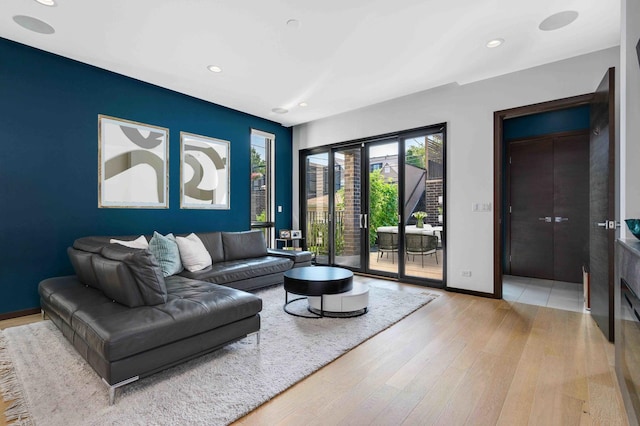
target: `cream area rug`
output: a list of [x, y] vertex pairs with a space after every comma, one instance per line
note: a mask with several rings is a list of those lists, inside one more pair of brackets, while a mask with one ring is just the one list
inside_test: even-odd
[[[372, 336], [383, 330], [437, 297], [430, 294], [390, 290], [362, 277], [354, 277], [371, 285], [369, 312], [361, 317], [309, 319], [295, 317], [283, 312], [284, 291], [281, 285], [256, 293], [263, 301], [261, 340], [258, 346], [254, 335], [212, 353], [140, 380], [117, 390], [115, 406], [108, 406], [108, 390], [99, 377], [49, 320], [0, 331], [0, 388], [6, 400], [17, 400], [6, 416], [18, 419], [16, 424], [59, 425], [164, 425], [168, 424], [211, 425], [224, 425], [236, 420]], [[288, 306], [304, 313], [306, 302], [300, 301]]]

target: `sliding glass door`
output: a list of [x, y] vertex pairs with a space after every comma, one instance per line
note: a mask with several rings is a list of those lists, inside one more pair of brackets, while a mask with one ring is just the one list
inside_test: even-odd
[[423, 133], [410, 136], [404, 139], [404, 206], [403, 210], [404, 250], [405, 260], [404, 276], [409, 277], [420, 278], [439, 281], [443, 279], [444, 249], [443, 239], [444, 233], [444, 131], [438, 131], [434, 133]]
[[362, 154], [361, 146], [340, 149], [333, 151], [333, 169], [334, 175], [333, 196], [333, 230], [334, 264], [356, 270], [362, 270], [362, 250], [365, 227], [362, 203]]
[[314, 253], [315, 264], [341, 266], [355, 271], [401, 279], [412, 282], [440, 287], [444, 286], [445, 256], [445, 125], [438, 125], [420, 130], [332, 147], [319, 148], [301, 153], [301, 167], [303, 203], [301, 212], [306, 248]]
[[367, 151], [367, 168], [369, 175], [367, 184], [368, 206], [368, 233], [369, 239], [368, 250], [368, 272], [373, 272], [381, 275], [398, 276], [401, 259], [400, 252], [398, 218], [399, 220], [399, 181], [400, 177], [398, 144], [397, 139], [381, 143], [369, 144]]
[[313, 253], [316, 265], [330, 265], [330, 224], [329, 201], [329, 152], [320, 153], [307, 155], [303, 164], [304, 175], [304, 208], [302, 216], [305, 220], [303, 226], [306, 248]]

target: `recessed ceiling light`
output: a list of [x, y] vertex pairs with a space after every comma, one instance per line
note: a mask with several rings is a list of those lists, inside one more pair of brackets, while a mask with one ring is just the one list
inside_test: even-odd
[[21, 15], [17, 15], [12, 18], [17, 24], [26, 29], [32, 31], [42, 34], [53, 34], [55, 31], [53, 27], [45, 22], [35, 18], [29, 16]]
[[209, 71], [216, 73], [219, 73], [223, 70], [219, 67], [220, 66], [210, 65], [207, 67]]
[[486, 47], [491, 48], [495, 48], [503, 44], [504, 43], [504, 39], [498, 38], [496, 39], [490, 40], [490, 41], [486, 43]]
[[295, 19], [289, 19], [286, 23], [287, 27], [295, 29], [299, 28], [301, 24], [299, 20]]
[[301, 107], [307, 107], [308, 105], [308, 103], [306, 102], [300, 102], [298, 105]]
[[577, 11], [563, 11], [552, 15], [543, 20], [539, 25], [539, 29], [543, 31], [551, 31], [559, 29], [564, 27], [570, 24], [577, 19], [579, 15]]
[[56, 6], [56, 2], [53, 0], [34, 0], [37, 2], [43, 5], [52, 7], [55, 6]]
[[288, 111], [287, 109], [278, 107], [279, 108], [274, 108], [273, 107], [272, 112], [279, 114], [283, 114], [288, 113]]

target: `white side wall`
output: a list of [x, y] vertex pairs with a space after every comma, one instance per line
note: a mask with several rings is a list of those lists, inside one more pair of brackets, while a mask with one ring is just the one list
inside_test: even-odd
[[[495, 111], [593, 92], [608, 68], [619, 65], [619, 48], [616, 47], [566, 60], [461, 86], [453, 84], [294, 127], [293, 131], [294, 185], [293, 215], [294, 227], [298, 227], [299, 213], [298, 150], [434, 124], [447, 122], [447, 249], [447, 283], [449, 287], [488, 293], [493, 293], [493, 212], [471, 212], [472, 203], [493, 203], [493, 115]], [[461, 277], [462, 270], [472, 270], [472, 277]]]

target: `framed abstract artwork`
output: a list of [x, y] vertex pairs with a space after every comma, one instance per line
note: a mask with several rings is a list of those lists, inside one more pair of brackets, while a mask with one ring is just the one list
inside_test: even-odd
[[98, 115], [98, 204], [99, 208], [168, 208], [168, 153], [169, 129], [102, 115]]
[[230, 142], [184, 132], [180, 132], [181, 146], [181, 209], [230, 209]]

